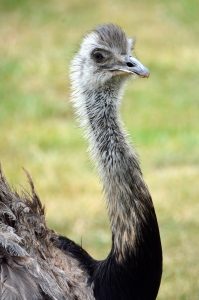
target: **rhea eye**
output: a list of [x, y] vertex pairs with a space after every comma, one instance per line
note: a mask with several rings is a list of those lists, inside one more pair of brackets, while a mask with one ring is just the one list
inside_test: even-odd
[[93, 59], [98, 63], [102, 63], [105, 59], [104, 55], [100, 52], [98, 51], [97, 51], [93, 53]]

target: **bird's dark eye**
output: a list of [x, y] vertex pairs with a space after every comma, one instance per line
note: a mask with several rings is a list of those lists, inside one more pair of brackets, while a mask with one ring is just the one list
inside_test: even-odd
[[98, 51], [97, 51], [93, 53], [93, 59], [98, 63], [102, 63], [105, 59], [104, 55], [100, 52]]

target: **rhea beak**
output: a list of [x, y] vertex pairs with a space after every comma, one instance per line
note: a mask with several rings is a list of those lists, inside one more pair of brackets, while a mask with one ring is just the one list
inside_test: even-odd
[[124, 70], [124, 71], [132, 73], [138, 75], [140, 77], [144, 78], [148, 78], [150, 74], [149, 70], [136, 59], [137, 58], [131, 57], [126, 57], [126, 66]]
[[142, 78], [148, 78], [150, 74], [149, 70], [143, 65], [135, 58], [130, 56], [126, 56], [125, 59], [125, 61], [120, 62], [118, 65], [113, 68], [109, 69], [112, 71], [117, 71], [121, 74], [134, 74]]

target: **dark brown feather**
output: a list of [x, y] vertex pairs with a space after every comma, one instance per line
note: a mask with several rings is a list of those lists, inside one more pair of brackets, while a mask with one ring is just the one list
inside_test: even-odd
[[31, 196], [26, 191], [21, 195], [11, 190], [0, 169], [0, 279], [0, 299], [7, 300], [24, 300], [45, 299], [70, 300], [74, 299], [89, 300], [93, 299], [91, 288], [87, 284], [87, 275], [80, 267], [77, 261], [56, 247], [53, 243], [60, 237], [55, 232], [46, 227], [44, 209], [36, 192], [31, 178], [28, 172], [25, 171], [31, 187]]

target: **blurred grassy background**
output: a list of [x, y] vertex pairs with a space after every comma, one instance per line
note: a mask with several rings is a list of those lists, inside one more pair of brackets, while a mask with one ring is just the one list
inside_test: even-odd
[[101, 0], [97, 1], [87, 0], [47, 0], [40, 1], [10, 0], [0, 0], [0, 7], [0, 142], [0, 159], [7, 177], [19, 190], [21, 185], [28, 188], [27, 181], [21, 167], [25, 167], [30, 171], [42, 201], [47, 207], [47, 222], [50, 227], [82, 244], [96, 259], [104, 258], [108, 253], [110, 246], [110, 234], [107, 214], [99, 180], [89, 161], [86, 151], [87, 145], [77, 127], [69, 100], [69, 64], [74, 52], [85, 33], [100, 23], [111, 22], [118, 24], [131, 36], [137, 36], [136, 52], [138, 59], [150, 69], [151, 75], [149, 80], [138, 79], [128, 84], [122, 109], [122, 113], [127, 127], [132, 135], [141, 158], [143, 172], [152, 194], [158, 217], [162, 239], [164, 255], [164, 273], [158, 299], [163, 300], [199, 300], [199, 294], [199, 174], [199, 74], [199, 28], [198, 24], [199, 2], [186, 0], [176, 1], [169, 0], [161, 1]]

